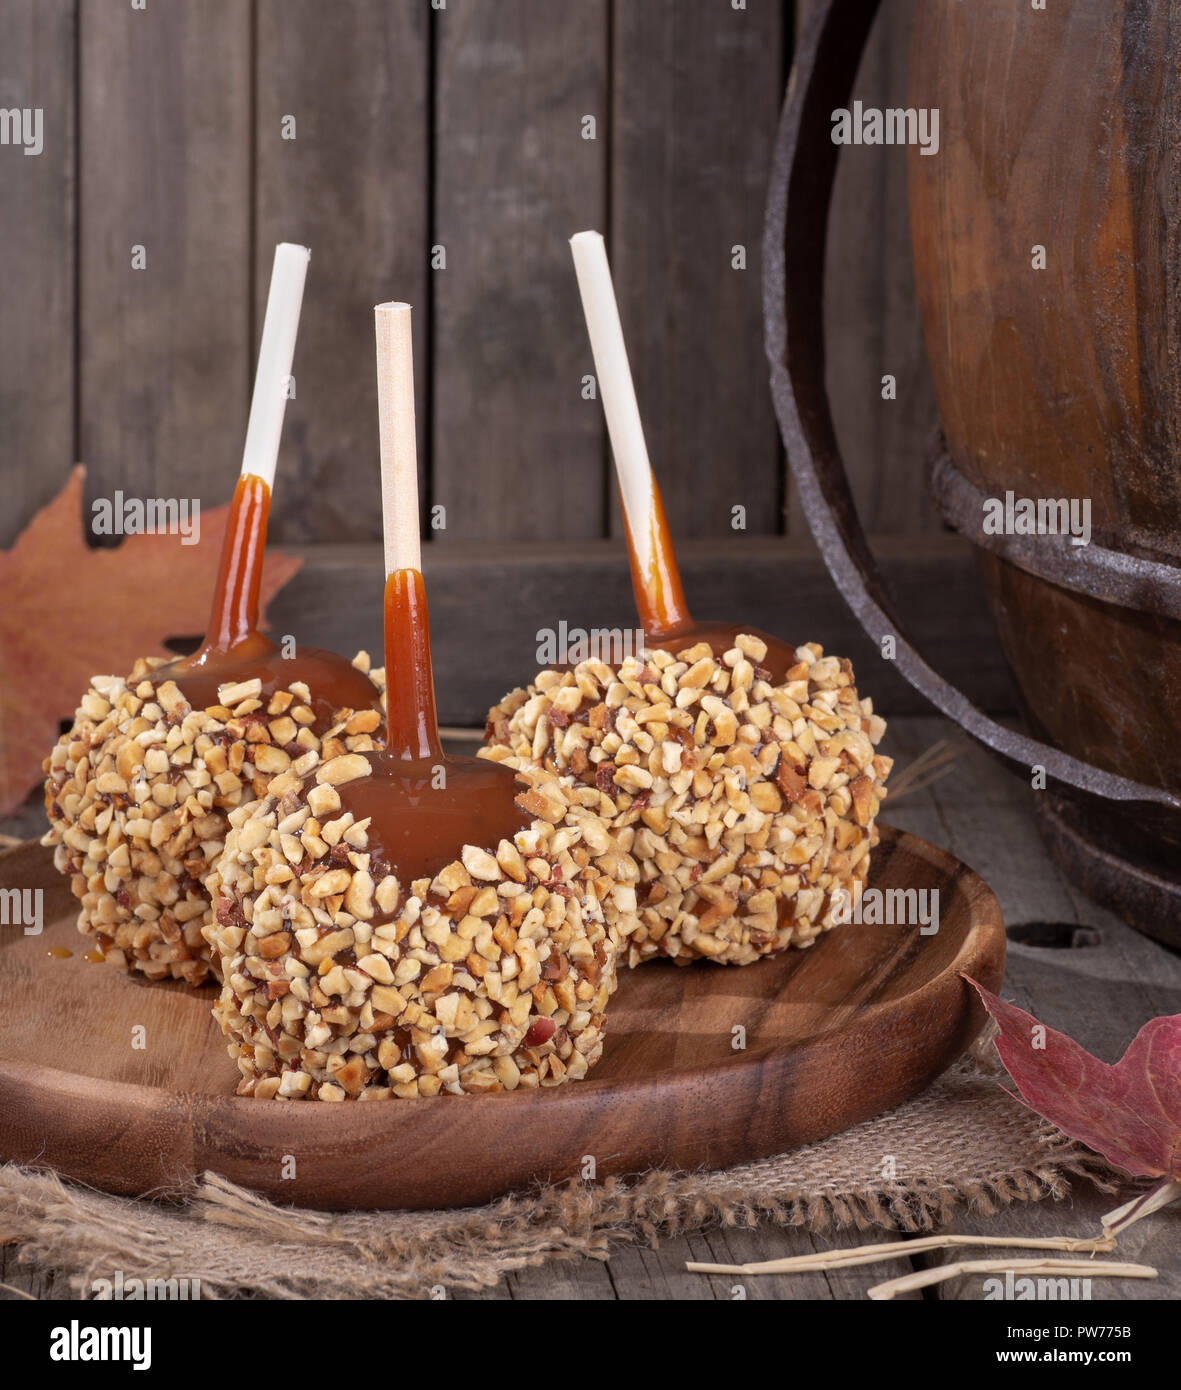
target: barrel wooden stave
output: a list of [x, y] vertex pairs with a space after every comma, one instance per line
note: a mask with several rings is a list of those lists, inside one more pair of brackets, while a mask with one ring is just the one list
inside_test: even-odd
[[[966, 6], [953, 0], [927, 0], [917, 8], [909, 104], [940, 109], [939, 154], [909, 153], [909, 186], [916, 279], [932, 376], [949, 452], [958, 469], [988, 497], [1089, 498], [1093, 541], [1147, 559], [1181, 564], [1181, 483], [1177, 435], [1181, 419], [1181, 18], [1146, 0], [1082, 0], [1040, 11], [1019, 0]], [[1181, 625], [1066, 590], [982, 551], [980, 561], [998, 631], [1031, 726], [1044, 739], [1108, 771], [1181, 792]], [[1097, 839], [1137, 844], [1140, 855], [1177, 865], [1181, 817], [1086, 809]], [[1045, 246], [1046, 269], [1033, 269], [1034, 246]]]

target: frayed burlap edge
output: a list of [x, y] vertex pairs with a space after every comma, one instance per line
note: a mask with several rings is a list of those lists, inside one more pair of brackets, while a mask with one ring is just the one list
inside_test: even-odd
[[1008, 1096], [980, 1054], [964, 1059], [913, 1101], [821, 1143], [720, 1172], [685, 1173], [653, 1172], [634, 1179], [570, 1184], [514, 1195], [482, 1208], [456, 1211], [322, 1213], [280, 1207], [210, 1172], [203, 1175], [181, 1205], [118, 1198], [62, 1180], [57, 1174], [9, 1165], [0, 1167], [0, 1236], [20, 1245], [20, 1263], [64, 1275], [78, 1294], [88, 1294], [97, 1278], [199, 1278], [202, 1297], [428, 1298], [432, 1291], [493, 1288], [506, 1273], [555, 1259], [608, 1258], [613, 1246], [717, 1226], [751, 1226], [765, 1222], [822, 1232], [849, 1227], [916, 1233], [943, 1225], [959, 1207], [988, 1215], [1012, 1203], [1065, 1197], [1071, 1179], [1086, 1178], [1110, 1191], [1107, 1165]]

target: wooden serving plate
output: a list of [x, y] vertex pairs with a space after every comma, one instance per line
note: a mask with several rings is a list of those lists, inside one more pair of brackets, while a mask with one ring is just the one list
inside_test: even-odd
[[[1004, 929], [998, 902], [980, 878], [946, 852], [885, 826], [872, 863], [871, 888], [938, 888], [940, 930], [924, 937], [913, 927], [847, 924], [823, 936], [814, 947], [745, 967], [652, 963], [624, 973], [610, 1008], [604, 1056], [587, 1081], [544, 1091], [361, 1104], [263, 1102], [234, 1096], [237, 1073], [209, 1011], [213, 990], [151, 983], [81, 959], [88, 943], [75, 930], [75, 904], [46, 851], [32, 842], [0, 856], [0, 888], [44, 889], [44, 932], [26, 937], [19, 926], [0, 927], [0, 1158], [50, 1166], [107, 1191], [135, 1196], [177, 1186], [207, 1168], [280, 1201], [325, 1209], [445, 1207], [479, 1203], [536, 1181], [567, 1179], [593, 1155], [598, 1178], [659, 1167], [716, 1169], [819, 1140], [905, 1101], [928, 1085], [977, 1036], [984, 1014], [959, 971], [996, 990], [1003, 975]], [[145, 1048], [132, 1047], [135, 1026], [144, 1028]], [[745, 1050], [732, 1046], [737, 1027], [745, 1029]], [[50, 955], [55, 946], [74, 951], [68, 959]]]

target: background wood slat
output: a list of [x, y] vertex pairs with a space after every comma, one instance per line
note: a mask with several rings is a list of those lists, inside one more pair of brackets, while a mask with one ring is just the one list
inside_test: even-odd
[[[922, 333], [911, 261], [905, 148], [884, 146], [846, 146], [840, 151], [826, 246], [825, 293], [826, 378], [839, 442], [864, 528], [878, 533], [919, 534], [943, 529], [927, 487], [926, 451], [937, 417]], [[907, 106], [910, 34], [913, 26], [914, 0], [890, 0], [879, 9], [851, 96], [880, 109]], [[807, 534], [807, 523], [794, 492], [789, 507], [789, 528], [793, 535]], [[897, 399], [882, 400], [882, 376], [895, 375]], [[797, 0], [797, 32], [816, 0]]]
[[[671, 0], [617, 0], [614, 11], [612, 171], [610, 253], [648, 445], [674, 535], [732, 535], [731, 507], [745, 506], [747, 531], [757, 534], [783, 531], [783, 454], [770, 400], [763, 340], [761, 247], [767, 179], [785, 79], [785, 8], [774, 0], [750, 0], [743, 11], [726, 4], [688, 5]], [[623, 534], [615, 487], [611, 487], [613, 533]], [[746, 247], [746, 270], [732, 269], [731, 249]]]
[[[87, 497], [110, 496], [118, 487], [130, 495], [198, 496], [212, 504], [227, 499], [240, 460], [254, 347], [250, 342], [250, 98], [251, 10], [237, 0], [157, 1], [141, 12], [122, 0], [90, 0], [80, 7], [80, 144], [81, 192], [79, 364], [81, 460], [88, 465]], [[132, 270], [132, 244], [146, 246], [147, 269]]]
[[[417, 413], [420, 424], [420, 489], [427, 496], [427, 390], [430, 307], [427, 292], [428, 261], [429, 7], [390, 3], [386, 0], [355, 0], [333, 7], [329, 23], [322, 0], [259, 0], [256, 65], [255, 344], [261, 329], [274, 246], [280, 240], [302, 242], [312, 249], [295, 364], [296, 397], [288, 406], [271, 525], [271, 538], [285, 541], [380, 539], [381, 525], [372, 307], [391, 298], [414, 305]], [[281, 139], [282, 120], [294, 115], [296, 139]]]
[[[451, 0], [436, 16], [435, 242], [446, 246], [447, 269], [433, 271], [434, 315], [433, 502], [446, 506], [447, 524], [440, 541], [508, 538], [517, 541], [600, 536], [604, 527], [603, 427], [600, 404], [580, 397], [581, 377], [592, 369], [567, 239], [576, 231], [605, 223], [609, 114], [607, 88], [607, 0], [555, 5], [549, 0], [518, 0], [510, 5]], [[597, 139], [583, 140], [580, 124], [584, 115], [595, 116]]]
[[6, 269], [0, 303], [0, 479], [5, 500], [0, 512], [0, 546], [9, 546], [28, 519], [56, 493], [67, 477], [74, 456], [74, 328], [75, 296], [74, 241], [76, 172], [74, 75], [76, 28], [76, 0], [0, 0], [0, 108], [43, 109], [43, 149], [39, 155], [26, 155], [20, 146], [0, 147], [0, 237]]
[[[636, 620], [626, 559], [621, 541], [534, 544], [520, 549], [495, 543], [426, 546], [423, 569], [431, 613], [433, 658], [440, 720], [447, 725], [482, 725], [489, 706], [507, 691], [532, 679], [538, 669], [536, 632], [542, 628], [634, 627]], [[853, 661], [860, 688], [886, 716], [928, 709], [925, 702], [879, 654], [833, 587], [812, 544], [767, 537], [687, 541], [678, 550], [688, 598], [703, 619], [743, 616], [752, 624], [798, 642], [813, 640]], [[1004, 711], [1014, 708], [1010, 683], [998, 649], [990, 639], [990, 620], [979, 590], [969, 583], [975, 572], [970, 547], [958, 537], [936, 536], [921, 544], [884, 538], [878, 545], [884, 571], [919, 643], [938, 655], [941, 669], [983, 708]], [[379, 544], [303, 548], [303, 568], [269, 606], [273, 631], [298, 631], [303, 641], [352, 654], [362, 646], [380, 661], [382, 572]]]

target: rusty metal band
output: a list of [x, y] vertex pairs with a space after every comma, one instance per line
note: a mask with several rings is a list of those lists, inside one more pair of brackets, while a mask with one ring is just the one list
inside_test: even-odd
[[858, 64], [879, 0], [830, 0], [814, 8], [799, 48], [777, 134], [766, 209], [763, 252], [764, 321], [772, 396], [782, 437], [808, 522], [833, 580], [870, 638], [881, 648], [886, 637], [894, 638], [895, 665], [913, 687], [980, 742], [1021, 768], [1043, 767], [1051, 780], [1107, 800], [1145, 803], [1181, 811], [1181, 799], [1165, 790], [1117, 776], [1011, 730], [988, 717], [929, 665], [908, 639], [867, 544], [836, 441], [824, 374], [823, 289], [826, 230], [838, 150], [831, 138], [831, 112], [847, 106]]
[[959, 471], [947, 450], [940, 433], [932, 447], [930, 473], [933, 492], [943, 518], [961, 535], [1025, 572], [1091, 598], [1167, 618], [1181, 619], [1181, 568], [1090, 543], [1084, 546], [1073, 545], [1068, 535], [987, 533], [982, 529], [983, 510], [990, 498]]

